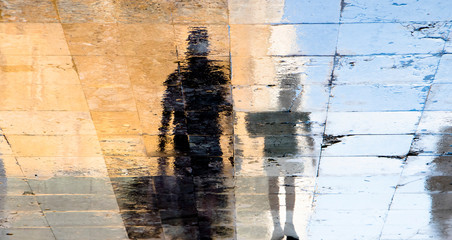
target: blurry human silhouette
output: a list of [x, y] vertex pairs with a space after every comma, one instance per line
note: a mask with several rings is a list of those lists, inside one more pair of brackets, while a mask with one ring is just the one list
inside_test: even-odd
[[[208, 31], [201, 27], [193, 27], [189, 33], [187, 49], [185, 53], [185, 60], [181, 61], [177, 70], [167, 78], [165, 82], [166, 90], [162, 102], [163, 108], [159, 139], [159, 147], [162, 154], [169, 152], [175, 155], [174, 166], [174, 177], [162, 177], [155, 185], [156, 194], [170, 194], [172, 198], [157, 197], [157, 205], [161, 210], [170, 207], [162, 220], [162, 224], [183, 226], [186, 237], [195, 225], [199, 232], [198, 239], [211, 239], [214, 232], [212, 224], [216, 221], [215, 216], [216, 209], [226, 209], [228, 201], [227, 189], [222, 181], [223, 173], [224, 154], [220, 144], [220, 138], [224, 132], [220, 122], [222, 117], [232, 115], [232, 105], [228, 99], [230, 88], [230, 81], [225, 69], [219, 62], [208, 59], [209, 49]], [[167, 166], [167, 157], [161, 157], [159, 165], [162, 170]], [[229, 229], [222, 237], [232, 237], [233, 230]], [[161, 175], [166, 175], [162, 171]]]
[[434, 228], [434, 237], [442, 237], [438, 239], [444, 240], [452, 238], [451, 224], [452, 218], [449, 211], [443, 209], [449, 209], [452, 201], [452, 196], [450, 193], [452, 190], [452, 154], [451, 150], [452, 136], [452, 127], [448, 127], [441, 131], [447, 134], [442, 135], [437, 145], [437, 152], [443, 156], [436, 156], [432, 163], [433, 164], [432, 175], [428, 177], [425, 184], [426, 188], [431, 194], [432, 207], [431, 212], [432, 216], [431, 223], [433, 223]]
[[[297, 88], [300, 83], [300, 76], [297, 74], [278, 74], [278, 80], [280, 83], [280, 89], [278, 99], [279, 108], [286, 111], [274, 111], [250, 113], [246, 115], [247, 130], [251, 137], [264, 137], [264, 170], [266, 171], [268, 180], [268, 196], [274, 227], [271, 240], [283, 239], [285, 235], [287, 239], [299, 239], [294, 227], [293, 220], [296, 196], [294, 179], [293, 175], [300, 174], [304, 167], [297, 163], [290, 160], [300, 152], [295, 125], [301, 125], [302, 132], [306, 134], [310, 132], [309, 113], [301, 112], [292, 112], [291, 109], [295, 109], [294, 103], [297, 96]], [[280, 206], [278, 194], [280, 193], [279, 176], [284, 178], [286, 221], [283, 228], [280, 221]], [[311, 138], [307, 137], [306, 143], [311, 150], [314, 144]]]
[[161, 103], [163, 108], [159, 131], [157, 166], [158, 171], [156, 176], [122, 177], [112, 179], [115, 191], [129, 238], [134, 239], [160, 238], [164, 233], [165, 239], [211, 239], [215, 237], [226, 238], [233, 238], [235, 228], [224, 225], [233, 223], [232, 208], [229, 198], [232, 189], [225, 186], [224, 179], [229, 176], [224, 171], [224, 158], [229, 161], [220, 144], [220, 137], [224, 135], [223, 126], [219, 123], [224, 121], [225, 117], [232, 115], [232, 104], [227, 100], [230, 89], [229, 68], [220, 62], [208, 59], [209, 49], [208, 31], [202, 27], [194, 27], [189, 31], [187, 41], [188, 45], [184, 60], [178, 62], [178, 68], [164, 81], [165, 91]]

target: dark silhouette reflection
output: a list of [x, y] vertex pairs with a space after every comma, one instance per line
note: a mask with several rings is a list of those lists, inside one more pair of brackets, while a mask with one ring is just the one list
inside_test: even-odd
[[129, 238], [138, 239], [160, 238], [171, 239], [197, 239], [234, 238], [233, 206], [231, 204], [233, 195], [232, 172], [226, 172], [226, 166], [232, 165], [232, 156], [226, 155], [222, 147], [233, 142], [223, 142], [219, 139], [232, 139], [231, 136], [225, 136], [227, 130], [233, 122], [228, 120], [232, 115], [232, 105], [230, 101], [229, 69], [224, 62], [208, 59], [209, 49], [208, 33], [206, 28], [191, 28], [188, 37], [188, 46], [184, 60], [179, 62], [176, 71], [169, 75], [164, 84], [166, 88], [162, 101], [163, 108], [158, 145], [159, 151], [157, 158], [158, 172], [157, 176], [125, 177], [111, 179]]
[[431, 199], [432, 203], [431, 208], [431, 213], [432, 217], [431, 222], [435, 228], [435, 237], [440, 237], [441, 240], [452, 239], [452, 226], [451, 222], [452, 218], [452, 213], [450, 209], [452, 202], [452, 135], [449, 134], [452, 132], [452, 126], [441, 131], [447, 134], [441, 136], [437, 146], [437, 152], [442, 155], [435, 158], [431, 164], [434, 164], [433, 171], [430, 177], [427, 178], [425, 185], [426, 189], [431, 193]]
[[[291, 112], [290, 109], [294, 108], [299, 90], [300, 78], [299, 74], [282, 74], [278, 76], [281, 89], [279, 93], [278, 101], [280, 109], [289, 109], [288, 111], [248, 113], [246, 117], [247, 127], [248, 133], [253, 137], [264, 137], [264, 155], [265, 157], [264, 168], [267, 173], [268, 183], [268, 196], [274, 227], [271, 240], [283, 239], [285, 235], [288, 239], [299, 239], [293, 223], [293, 218], [296, 196], [295, 189], [294, 176], [290, 173], [296, 170], [300, 170], [300, 166], [294, 168], [293, 163], [287, 160], [299, 153], [299, 145], [296, 134], [298, 130], [306, 134], [311, 131], [309, 121], [309, 113], [295, 112]], [[280, 206], [278, 194], [280, 191], [279, 176], [284, 177], [286, 216], [286, 221], [283, 229], [280, 220]], [[307, 144], [309, 149], [313, 149], [314, 144], [312, 139], [307, 136]], [[301, 174], [299, 172], [293, 174]], [[314, 162], [309, 164], [315, 164]]]
[[[163, 101], [163, 111], [159, 139], [159, 146], [162, 153], [168, 152], [168, 148], [172, 148], [176, 155], [174, 165], [174, 177], [163, 177], [155, 181], [155, 189], [158, 196], [156, 204], [161, 210], [162, 224], [178, 227], [183, 235], [174, 230], [166, 234], [170, 236], [187, 238], [211, 239], [216, 236], [227, 237], [233, 237], [233, 228], [213, 226], [225, 220], [217, 218], [218, 210], [233, 209], [228, 205], [231, 197], [223, 183], [224, 154], [220, 144], [220, 138], [225, 127], [220, 124], [221, 118], [231, 116], [233, 107], [228, 99], [230, 89], [228, 76], [218, 62], [208, 59], [209, 50], [208, 31], [204, 28], [192, 28], [187, 39], [188, 44], [185, 61], [181, 62], [177, 71], [170, 75], [165, 83], [166, 89]], [[159, 164], [162, 170], [167, 166], [167, 157], [161, 157]]]

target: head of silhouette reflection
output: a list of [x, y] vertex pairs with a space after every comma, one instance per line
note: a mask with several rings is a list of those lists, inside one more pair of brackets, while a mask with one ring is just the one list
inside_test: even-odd
[[188, 43], [187, 52], [185, 53], [189, 56], [206, 56], [209, 54], [209, 50], [208, 31], [203, 27], [193, 27], [189, 33], [189, 35], [187, 39]]

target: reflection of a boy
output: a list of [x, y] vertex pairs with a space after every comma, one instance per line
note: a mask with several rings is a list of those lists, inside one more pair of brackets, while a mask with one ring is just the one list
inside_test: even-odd
[[[247, 130], [250, 135], [255, 137], [264, 136], [264, 155], [265, 157], [264, 168], [267, 174], [268, 182], [268, 196], [274, 227], [271, 240], [283, 239], [285, 235], [288, 239], [299, 239], [293, 224], [293, 218], [296, 194], [295, 191], [294, 175], [300, 174], [304, 167], [291, 158], [299, 153], [297, 137], [296, 139], [297, 130], [294, 126], [302, 124], [302, 130], [305, 134], [310, 132], [309, 113], [295, 112], [290, 111], [297, 97], [297, 92], [296, 88], [299, 82], [299, 74], [282, 74], [278, 78], [281, 84], [278, 100], [279, 107], [289, 111], [271, 112], [264, 112], [248, 113], [246, 117]], [[286, 215], [286, 221], [283, 229], [282, 229], [279, 215], [280, 207], [278, 194], [280, 190], [278, 179], [280, 174], [284, 176]], [[311, 149], [313, 145], [312, 139], [309, 138], [307, 143]]]

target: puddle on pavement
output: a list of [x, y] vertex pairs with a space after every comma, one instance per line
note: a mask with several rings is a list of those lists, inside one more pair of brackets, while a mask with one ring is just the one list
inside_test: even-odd
[[452, 57], [450, 2], [437, 0], [406, 3], [336, 0], [326, 1], [264, 0], [142, 1], [43, 1], [24, 4], [19, 1], [0, 0], [0, 84], [3, 93], [0, 104], [0, 239], [332, 239], [451, 239], [452, 144], [452, 114], [450, 66]]

